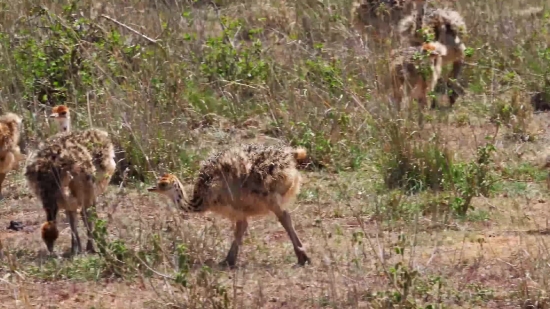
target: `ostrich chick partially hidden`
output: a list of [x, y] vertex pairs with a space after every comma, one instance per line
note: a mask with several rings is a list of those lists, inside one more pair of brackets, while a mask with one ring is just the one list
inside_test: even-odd
[[[438, 42], [430, 42], [418, 47], [414, 46], [394, 50], [391, 54], [392, 60], [390, 64], [390, 74], [387, 75], [386, 83], [391, 86], [393, 94], [393, 99], [396, 101], [397, 109], [401, 111], [401, 106], [404, 95], [410, 96], [410, 99], [416, 99], [421, 110], [420, 115], [427, 104], [428, 94], [434, 90], [442, 70], [442, 58], [447, 52], [446, 46]], [[422, 115], [419, 122], [422, 123]]]
[[13, 113], [6, 113], [0, 117], [0, 199], [3, 198], [1, 191], [3, 183], [7, 174], [17, 166], [19, 162], [25, 160], [26, 157], [22, 154], [18, 145], [20, 140], [20, 134], [22, 121], [21, 117]]

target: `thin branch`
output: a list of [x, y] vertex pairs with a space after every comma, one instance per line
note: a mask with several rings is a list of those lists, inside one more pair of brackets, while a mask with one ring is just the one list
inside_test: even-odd
[[[223, 38], [226, 44], [230, 44], [231, 45], [234, 50], [235, 48], [235, 46], [233, 42], [229, 37], [227, 31], [227, 30], [222, 20], [220, 11], [218, 7], [214, 1], [210, 1], [211, 5], [213, 6], [217, 16], [218, 20], [223, 32]], [[235, 37], [238, 33], [238, 30], [237, 33], [236, 32]]]
[[116, 24], [134, 33], [135, 34], [140, 36], [146, 40], [153, 44], [158, 44], [159, 41], [151, 38], [141, 33], [127, 25], [120, 22], [106, 15], [103, 15], [103, 14], [99, 16], [101, 17], [111, 21]]
[[89, 98], [90, 93], [88, 90], [86, 93], [87, 107], [88, 115], [88, 119], [90, 127], [93, 127], [92, 119], [91, 115], [90, 100], [90, 96]]
[[175, 278], [165, 274], [163, 274], [155, 270], [148, 265], [136, 254], [135, 257], [136, 258], [147, 268], [154, 273], [159, 276], [165, 279], [169, 279], [170, 280], [175, 281]]

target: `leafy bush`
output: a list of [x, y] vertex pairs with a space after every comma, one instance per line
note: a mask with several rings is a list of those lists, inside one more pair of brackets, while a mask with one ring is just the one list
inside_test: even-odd
[[380, 141], [382, 150], [379, 160], [379, 168], [386, 186], [389, 190], [398, 188], [403, 190], [408, 194], [413, 194], [424, 190], [439, 191], [450, 191], [454, 194], [449, 196], [449, 205], [452, 211], [459, 215], [464, 216], [470, 208], [472, 198], [481, 195], [488, 195], [496, 180], [491, 172], [494, 168], [492, 160], [492, 154], [495, 150], [494, 146], [490, 143], [478, 149], [476, 158], [470, 162], [463, 163], [455, 162], [446, 147], [441, 144], [437, 132], [430, 140], [425, 140], [418, 137], [418, 133], [412, 129], [410, 125], [401, 120], [390, 120], [381, 125]]

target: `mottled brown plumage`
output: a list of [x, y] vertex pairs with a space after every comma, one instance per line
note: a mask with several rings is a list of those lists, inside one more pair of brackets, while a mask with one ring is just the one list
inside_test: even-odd
[[[391, 85], [393, 93], [393, 98], [396, 102], [398, 110], [401, 110], [401, 106], [402, 100], [405, 95], [409, 95], [413, 99], [417, 100], [422, 111], [425, 108], [428, 94], [434, 90], [442, 69], [442, 58], [446, 52], [446, 47], [442, 44], [438, 42], [424, 43], [421, 47], [411, 46], [394, 50], [391, 54], [392, 60], [390, 64], [390, 72], [387, 76], [386, 84]], [[422, 117], [419, 121], [422, 122]]]
[[71, 131], [70, 126], [70, 109], [62, 104], [53, 108], [50, 117], [54, 118], [58, 126], [59, 133], [46, 140], [45, 143], [59, 143], [63, 141], [71, 139], [75, 142], [82, 144], [90, 153], [97, 172], [98, 190], [97, 194], [102, 194], [106, 189], [111, 178], [115, 171], [116, 167], [114, 146], [107, 132], [96, 128], [79, 131]]
[[89, 153], [92, 159], [92, 162], [96, 170], [96, 179], [99, 191], [96, 194], [102, 194], [106, 189], [110, 180], [116, 169], [114, 146], [107, 132], [99, 129], [88, 129], [81, 131], [75, 131], [66, 133], [62, 133], [53, 137], [48, 141], [51, 143], [63, 143], [66, 141], [72, 141], [81, 144]]
[[19, 144], [22, 119], [19, 115], [12, 113], [6, 113], [0, 117], [0, 198], [2, 198], [1, 188], [7, 173], [16, 167], [20, 161], [24, 160], [25, 156], [21, 154]]
[[116, 166], [114, 159], [114, 147], [106, 131], [95, 129], [90, 129], [74, 132], [70, 132], [70, 116], [69, 109], [64, 106], [57, 106], [53, 109], [51, 117], [55, 119], [61, 132], [49, 138], [43, 142], [27, 166], [26, 177], [32, 192], [40, 199], [47, 214], [47, 222], [43, 224], [42, 231], [43, 239], [51, 252], [53, 252], [53, 245], [58, 235], [56, 224], [57, 213], [59, 209], [65, 209], [71, 226], [72, 234], [72, 253], [77, 253], [81, 251], [81, 247], [76, 224], [76, 212], [82, 206], [82, 216], [88, 232], [88, 240], [86, 250], [93, 252], [92, 229], [88, 222], [89, 210], [94, 206], [96, 197], [105, 191]]
[[296, 196], [300, 191], [301, 177], [296, 167], [296, 160], [305, 158], [306, 152], [303, 148], [277, 147], [268, 147], [261, 145], [245, 145], [238, 147], [234, 147], [214, 154], [202, 162], [198, 177], [195, 182], [191, 197], [187, 198], [180, 181], [174, 175], [168, 174], [163, 175], [154, 187], [148, 189], [149, 192], [156, 192], [167, 196], [182, 210], [188, 212], [204, 212], [209, 211], [220, 214], [235, 223], [235, 239], [224, 262], [231, 266], [235, 265], [239, 247], [248, 225], [248, 217], [265, 215], [271, 212], [275, 214], [287, 232], [292, 241], [299, 265], [304, 265], [309, 259], [292, 225], [290, 214], [284, 209]]
[[467, 33], [467, 29], [466, 24], [461, 14], [456, 11], [449, 8], [438, 8], [425, 3], [418, 6], [416, 10], [412, 10], [410, 15], [406, 16], [398, 22], [398, 31], [404, 42], [408, 42], [412, 46], [419, 46], [426, 41], [426, 37], [431, 36], [434, 40], [449, 44], [449, 49], [454, 42], [456, 37], [464, 37]]
[[[47, 221], [42, 227], [42, 235], [49, 251], [53, 252], [54, 243], [58, 235], [56, 222], [59, 209], [64, 209], [68, 217], [72, 232], [72, 253], [78, 253], [81, 249], [76, 223], [76, 216], [78, 208], [83, 207], [82, 215], [86, 225], [88, 226], [87, 218], [85, 209], [93, 205], [95, 194], [95, 177], [96, 171], [90, 154], [84, 146], [69, 139], [62, 141], [45, 145], [29, 160], [26, 169], [25, 176], [31, 192], [42, 202], [43, 208], [46, 213]], [[88, 242], [87, 249], [93, 251], [93, 245], [90, 237], [92, 233], [88, 233]]]
[[[452, 63], [453, 69], [446, 81], [447, 87], [453, 90], [449, 95], [449, 98], [451, 106], [455, 103], [459, 95], [462, 90], [459, 85], [449, 79], [456, 80], [461, 73], [464, 61], [466, 47], [462, 40], [465, 36], [467, 31], [466, 24], [461, 14], [454, 10], [447, 8], [443, 8], [429, 7], [426, 2], [424, 5], [419, 5], [417, 10], [414, 11], [399, 22], [398, 29], [402, 42], [407, 43], [412, 46], [420, 46], [424, 43], [430, 41], [436, 41], [446, 46], [448, 52], [443, 57], [443, 66]], [[436, 102], [434, 99], [432, 107], [436, 107]]]

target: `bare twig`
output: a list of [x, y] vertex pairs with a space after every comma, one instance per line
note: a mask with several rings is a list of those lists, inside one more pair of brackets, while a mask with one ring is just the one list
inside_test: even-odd
[[174, 281], [175, 279], [174, 277], [164, 274], [161, 273], [157, 271], [152, 268], [146, 263], [145, 263], [136, 253], [135, 258], [139, 260], [142, 264], [143, 265], [152, 272], [161, 277], [166, 279]]
[[93, 127], [92, 119], [91, 115], [90, 100], [89, 96], [90, 92], [88, 90], [86, 93], [87, 107], [88, 115], [88, 119], [90, 127]]
[[99, 16], [103, 18], [104, 18], [128, 30], [134, 33], [135, 34], [140, 36], [146, 40], [153, 44], [158, 44], [160, 40], [156, 40], [149, 37], [141, 33], [127, 25], [120, 22], [106, 15], [103, 14]]
[[[221, 18], [220, 10], [214, 1], [211, 1], [211, 5], [213, 6], [217, 16], [219, 24], [222, 29], [223, 33], [223, 38], [226, 44], [230, 44], [231, 45], [234, 50], [235, 48], [235, 46], [232, 40], [228, 37], [228, 32], [227, 34], [226, 28]], [[238, 32], [237, 30], [237, 33], [234, 35], [236, 36]]]

